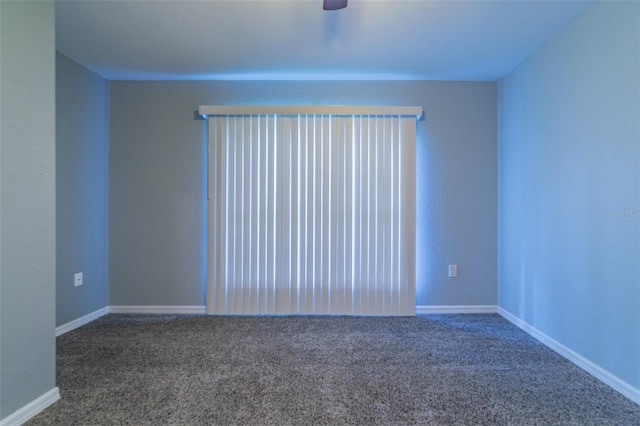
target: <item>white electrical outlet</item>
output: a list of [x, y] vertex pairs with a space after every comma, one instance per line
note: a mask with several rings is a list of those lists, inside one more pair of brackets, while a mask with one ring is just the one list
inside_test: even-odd
[[457, 277], [457, 265], [449, 265], [448, 270], [448, 276], [451, 277]]
[[74, 274], [74, 286], [79, 286], [83, 285], [83, 273], [81, 272]]

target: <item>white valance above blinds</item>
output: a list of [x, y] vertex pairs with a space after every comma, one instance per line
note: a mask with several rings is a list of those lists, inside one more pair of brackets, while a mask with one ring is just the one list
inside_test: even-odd
[[216, 105], [203, 105], [199, 107], [199, 114], [205, 118], [213, 116], [240, 115], [338, 115], [352, 116], [355, 115], [378, 116], [398, 116], [415, 117], [418, 121], [423, 114], [423, 109], [419, 106], [318, 106], [278, 106], [274, 105], [248, 106]]

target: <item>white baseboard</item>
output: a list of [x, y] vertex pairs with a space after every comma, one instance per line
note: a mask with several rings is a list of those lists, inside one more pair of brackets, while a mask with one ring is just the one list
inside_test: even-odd
[[493, 305], [418, 305], [416, 308], [416, 314], [460, 314], [497, 313], [497, 306]]
[[115, 306], [109, 306], [109, 313], [128, 314], [201, 314], [205, 314], [205, 306], [178, 306], [170, 305], [166, 306], [162, 305], [119, 305]]
[[[56, 328], [56, 337], [88, 323], [100, 317], [109, 313], [124, 314], [206, 314], [206, 307], [198, 305], [111, 305], [60, 326]], [[417, 305], [416, 314], [482, 313], [497, 313], [497, 306], [493, 305]]]
[[56, 337], [87, 324], [109, 313], [120, 313], [157, 314], [205, 314], [205, 306], [167, 306], [145, 305], [140, 306], [130, 305], [123, 305], [121, 306], [107, 306], [84, 316], [57, 327], [55, 328]]
[[636, 403], [640, 405], [640, 389], [636, 388], [613, 374], [552, 338], [528, 323], [512, 314], [503, 308], [498, 307], [498, 313], [503, 317], [545, 345], [587, 372]]
[[94, 320], [109, 313], [110, 311], [108, 306], [105, 307], [84, 316], [69, 322], [60, 326], [56, 327], [56, 337], [73, 330], [84, 325], [85, 325]]
[[0, 421], [0, 426], [19, 426], [25, 423], [34, 417], [55, 402], [60, 399], [59, 389], [55, 387], [31, 402]]

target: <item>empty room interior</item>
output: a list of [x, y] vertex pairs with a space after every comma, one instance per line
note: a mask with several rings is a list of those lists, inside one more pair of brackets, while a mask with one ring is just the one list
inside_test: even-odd
[[640, 424], [640, 1], [216, 1], [1, 1], [0, 9], [0, 426], [36, 424]]

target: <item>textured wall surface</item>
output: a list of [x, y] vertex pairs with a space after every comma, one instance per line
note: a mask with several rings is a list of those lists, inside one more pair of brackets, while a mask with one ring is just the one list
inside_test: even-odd
[[[61, 325], [102, 308], [108, 305], [108, 225], [109, 99], [109, 87], [108, 82], [62, 55], [56, 54], [56, 272], [56, 326]], [[74, 287], [75, 272], [83, 272], [84, 285]]]
[[0, 3], [0, 60], [1, 64], [0, 167], [0, 419], [4, 418], [55, 388], [55, 123], [54, 3], [50, 2], [4, 2]]
[[[497, 200], [497, 85], [493, 83], [453, 82], [269, 82], [111, 82], [110, 167], [110, 305], [203, 305], [206, 279], [205, 251], [206, 243], [205, 189], [206, 168], [206, 122], [194, 118], [194, 112], [200, 104], [238, 104], [423, 105], [426, 116], [417, 128], [417, 222], [417, 305], [496, 305]], [[454, 279], [447, 278], [447, 264], [459, 264], [459, 277]]]
[[544, 333], [635, 387], [640, 388], [640, 187], [640, 4], [636, 2], [597, 3], [500, 83], [499, 198], [499, 305]]

